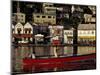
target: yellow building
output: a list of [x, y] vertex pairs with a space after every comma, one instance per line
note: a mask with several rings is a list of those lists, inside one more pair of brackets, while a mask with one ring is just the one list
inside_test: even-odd
[[18, 12], [20, 13], [13, 13], [12, 18], [13, 21], [16, 22], [25, 23], [25, 14], [23, 13]]
[[[96, 39], [96, 33], [95, 24], [80, 24], [78, 27], [78, 41], [88, 41], [86, 42], [91, 41], [95, 41]], [[72, 45], [73, 41], [73, 30], [71, 29], [69, 30], [64, 30], [64, 43], [71, 43]]]
[[[87, 46], [82, 46], [78, 46], [77, 53], [77, 55], [82, 55], [91, 54], [96, 52], [96, 48], [94, 47], [96, 43], [96, 24], [79, 24], [78, 29], [78, 45], [83, 44], [83, 45], [86, 44]], [[71, 30], [64, 30], [64, 43], [71, 44], [73, 44], [73, 29], [69, 29]], [[68, 56], [72, 56], [73, 54], [73, 46], [71, 47], [66, 46], [65, 48], [64, 46], [64, 54], [66, 54]], [[92, 46], [89, 46], [87, 45], [91, 45]]]
[[33, 22], [35, 23], [46, 24], [44, 23], [49, 24], [56, 24], [56, 15], [54, 14], [49, 14], [37, 13], [33, 13]]

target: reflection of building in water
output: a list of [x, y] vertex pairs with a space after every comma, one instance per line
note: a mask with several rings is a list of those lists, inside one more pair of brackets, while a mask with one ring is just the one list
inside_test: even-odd
[[15, 71], [22, 71], [23, 67], [22, 65], [23, 61], [22, 62], [23, 58], [26, 58], [30, 56], [30, 55], [33, 51], [33, 47], [25, 46], [27, 47], [19, 47], [21, 46], [17, 47], [13, 46], [13, 52], [14, 50], [13, 57], [14, 57], [12, 62], [14, 63], [14, 67], [13, 67]]
[[[96, 37], [95, 30], [95, 24], [80, 24], [78, 27], [78, 42], [81, 43], [85, 42], [85, 44], [88, 43], [92, 42], [93, 43], [94, 41], [94, 44], [96, 40], [95, 35]], [[64, 43], [67, 43], [72, 44], [73, 42], [73, 30], [72, 29], [70, 30], [64, 30]]]
[[92, 46], [90, 47], [87, 46], [83, 47], [78, 47], [78, 54], [76, 55], [82, 55], [89, 54], [96, 53], [96, 48]]

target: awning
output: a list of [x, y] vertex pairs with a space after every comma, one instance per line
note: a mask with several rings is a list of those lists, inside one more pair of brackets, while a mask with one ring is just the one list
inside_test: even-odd
[[78, 36], [78, 38], [90, 39], [95, 39], [97, 37], [95, 36]]
[[[78, 36], [78, 38], [89, 39], [96, 39], [96, 36]], [[73, 36], [68, 36], [68, 38], [73, 38]]]

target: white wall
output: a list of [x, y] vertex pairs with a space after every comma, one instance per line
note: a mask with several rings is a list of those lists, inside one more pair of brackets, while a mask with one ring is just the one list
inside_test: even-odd
[[23, 29], [24, 31], [23, 26], [21, 23], [17, 23], [15, 26], [15, 34], [19, 34], [18, 33], [17, 29], [20, 28], [21, 28], [21, 34], [23, 34]]
[[[24, 26], [24, 30], [26, 28], [30, 28], [31, 30], [31, 34], [33, 34], [33, 28], [31, 24], [27, 22]], [[25, 33], [25, 32], [24, 31], [24, 33]]]

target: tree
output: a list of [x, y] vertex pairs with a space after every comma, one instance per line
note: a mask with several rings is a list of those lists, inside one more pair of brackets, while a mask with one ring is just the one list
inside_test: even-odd
[[61, 23], [63, 26], [64, 24], [64, 28], [67, 29], [73, 28], [73, 56], [76, 56], [77, 54], [77, 49], [78, 51], [77, 44], [78, 46], [77, 40], [78, 36], [77, 32], [78, 34], [78, 25], [83, 21], [84, 17], [84, 15], [82, 11], [78, 11], [76, 10], [72, 12], [69, 18], [62, 18]]
[[82, 12], [78, 11], [74, 11], [71, 16], [70, 19], [72, 21], [73, 31], [73, 56], [77, 56], [77, 52], [78, 48], [77, 46], [78, 44], [77, 40], [78, 38], [78, 33], [77, 35], [78, 31], [78, 25], [82, 22], [83, 18], [84, 17]]

